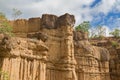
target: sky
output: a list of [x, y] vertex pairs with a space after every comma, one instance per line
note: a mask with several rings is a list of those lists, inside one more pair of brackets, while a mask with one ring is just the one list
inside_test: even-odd
[[94, 27], [98, 26], [99, 25], [106, 27], [109, 30], [111, 30], [117, 27], [118, 28], [120, 28], [120, 0], [0, 0], [0, 11], [5, 13], [8, 19], [13, 19], [12, 16], [12, 9], [15, 8], [19, 10], [23, 13], [20, 17], [21, 18], [39, 17], [41, 17], [42, 14], [54, 14], [59, 16], [65, 14], [65, 13], [69, 13], [75, 15], [76, 23], [75, 25], [77, 25], [83, 22], [84, 21], [90, 21], [91, 25]]

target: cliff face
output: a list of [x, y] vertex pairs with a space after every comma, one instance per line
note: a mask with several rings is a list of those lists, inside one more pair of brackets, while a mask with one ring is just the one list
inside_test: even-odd
[[[1, 42], [0, 49], [0, 56], [1, 62], [0, 67], [4, 72], [8, 72], [8, 73], [10, 80], [111, 80], [109, 71], [110, 69], [109, 65], [109, 61], [111, 57], [109, 54], [108, 50], [104, 48], [98, 47], [91, 45], [88, 39], [87, 33], [85, 34], [81, 32], [77, 32], [73, 30], [73, 25], [74, 27], [75, 20], [73, 15], [67, 14], [60, 16], [59, 17], [54, 15], [49, 14], [45, 14], [40, 18], [31, 18], [27, 20], [23, 19], [14, 21], [10, 21], [10, 23], [13, 27], [13, 31], [16, 37], [9, 38], [6, 40], [3, 34], [0, 35], [0, 44]], [[3, 74], [0, 79], [3, 80]]]
[[111, 80], [120, 80], [120, 38], [106, 38], [102, 40], [94, 39], [96, 40], [90, 40], [90, 41], [93, 45], [106, 48], [109, 52], [110, 54], [110, 62], [109, 60], [110, 69], [109, 67], [110, 72], [109, 70], [110, 74]]
[[[64, 15], [59, 17], [54, 19], [55, 20], [52, 20], [48, 23], [43, 21], [45, 25], [41, 26], [42, 28], [41, 32], [46, 35], [48, 36], [48, 40], [45, 42], [46, 44], [49, 48], [48, 60], [47, 67], [47, 71], [46, 80], [77, 80], [76, 74], [75, 71], [75, 66], [76, 62], [75, 64], [74, 52], [73, 37], [73, 26], [75, 22], [74, 17], [73, 15], [66, 14]], [[54, 15], [45, 15], [48, 17], [43, 18], [44, 16], [42, 17], [45, 21], [49, 21], [50, 19], [54, 17]], [[72, 24], [71, 22], [72, 20]]]
[[79, 31], [75, 31], [77, 32], [74, 32], [74, 51], [76, 62], [77, 60], [76, 72], [78, 76], [78, 80], [112, 80], [110, 79], [109, 70], [109, 56], [110, 58], [108, 50], [104, 48], [98, 47], [91, 45], [86, 36], [88, 35], [86, 34], [83, 35], [83, 33]]
[[35, 40], [29, 39], [27, 39], [15, 37], [13, 38], [5, 39], [3, 38], [0, 44], [0, 69], [2, 70], [0, 78], [0, 80], [6, 80], [7, 77], [10, 80], [45, 80], [46, 65], [45, 61], [46, 63], [46, 57], [48, 50], [48, 49], [42, 41]]
[[[58, 17], [54, 15], [50, 15], [46, 14], [42, 16], [43, 17], [38, 19], [32, 18], [28, 20], [20, 20], [12, 21], [10, 22], [13, 27], [14, 31], [13, 29], [14, 34], [18, 37], [26, 38], [32, 40], [42, 41], [49, 49], [47, 56], [47, 60], [46, 62], [41, 60], [36, 61], [32, 62], [31, 63], [29, 66], [38, 65], [39, 66], [32, 67], [34, 68], [36, 72], [32, 72], [32, 70], [28, 70], [28, 66], [26, 64], [30, 64], [28, 63], [24, 64], [26, 65], [22, 65], [27, 67], [26, 68], [22, 68], [27, 72], [24, 74], [20, 72], [20, 73], [24, 75], [23, 78], [16, 78], [19, 80], [26, 80], [24, 79], [33, 80], [77, 80], [77, 78], [75, 70], [75, 65], [76, 63], [74, 55], [73, 35], [73, 28], [75, 21], [74, 16], [72, 15], [66, 14], [59, 17]], [[42, 51], [40, 47], [39, 51], [36, 50], [38, 49], [31, 50], [34, 56], [38, 54], [34, 53], [34, 51], [38, 53]], [[16, 54], [22, 50], [19, 50], [19, 48], [17, 52], [16, 49], [15, 49], [16, 53]], [[37, 70], [42, 66], [43, 70]], [[38, 48], [35, 46], [39, 43], [35, 43], [37, 44], [33, 46], [36, 48]], [[28, 45], [28, 42], [26, 42], [25, 46]], [[30, 75], [28, 75], [29, 71], [31, 71]], [[41, 64], [36, 63], [37, 62], [43, 63]], [[21, 71], [21, 68], [19, 68], [17, 69]], [[43, 75], [43, 78], [41, 78], [40, 76]], [[36, 64], [31, 64], [35, 62]], [[11, 79], [9, 80], [13, 80], [15, 79]], [[26, 61], [26, 58], [25, 60], [22, 61]], [[15, 76], [18, 75], [17, 73]], [[41, 44], [40, 44], [38, 45], [43, 45]], [[24, 50], [27, 51], [27, 50], [28, 49]], [[29, 56], [29, 55], [30, 54], [26, 55]], [[12, 71], [10, 72], [15, 72], [13, 71]], [[46, 71], [46, 76], [45, 74]], [[32, 78], [28, 78], [29, 77], [30, 77]], [[22, 44], [24, 44], [23, 42]], [[31, 45], [33, 45], [32, 43]], [[30, 55], [32, 55], [31, 53]], [[39, 56], [35, 56], [37, 57]], [[39, 46], [38, 47], [39, 49]], [[3, 70], [4, 72], [4, 69]], [[42, 72], [44, 73], [41, 73]], [[44, 77], [45, 76], [47, 77]]]

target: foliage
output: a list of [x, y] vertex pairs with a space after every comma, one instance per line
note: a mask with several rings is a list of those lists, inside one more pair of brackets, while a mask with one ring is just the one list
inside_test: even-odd
[[6, 19], [5, 14], [1, 12], [0, 13], [0, 19]]
[[0, 75], [2, 79], [3, 80], [9, 80], [9, 78], [8, 73], [0, 70]]
[[13, 35], [12, 32], [12, 28], [7, 22], [3, 22], [0, 27], [0, 33], [7, 34], [11, 36]]
[[98, 37], [105, 37], [106, 33], [106, 29], [104, 27], [100, 26], [97, 27]]
[[93, 28], [93, 26], [90, 30], [90, 38], [97, 38], [96, 32], [96, 28]]
[[6, 34], [10, 36], [12, 36], [13, 35], [12, 30], [12, 28], [9, 23], [7, 19], [4, 14], [0, 12], [0, 33]]
[[116, 48], [118, 46], [119, 46], [118, 42], [114, 41], [111, 42], [112, 46]]
[[96, 38], [103, 39], [106, 35], [106, 28], [105, 28], [101, 26], [96, 26], [98, 27], [92, 28], [90, 30], [90, 37], [92, 38]]
[[89, 30], [91, 26], [89, 21], [84, 21], [84, 22], [75, 27], [75, 31], [76, 30], [78, 31], [89, 32], [88, 30]]
[[119, 29], [115, 29], [114, 31], [110, 33], [112, 35], [117, 38], [120, 37], [120, 30]]
[[15, 8], [13, 8], [13, 14], [12, 14], [14, 19], [15, 19], [23, 13], [19, 10]]

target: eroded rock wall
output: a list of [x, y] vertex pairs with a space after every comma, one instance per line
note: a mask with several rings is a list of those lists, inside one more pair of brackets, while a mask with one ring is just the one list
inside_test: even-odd
[[109, 38], [105, 38], [101, 40], [97, 39], [90, 40], [90, 41], [93, 45], [106, 48], [109, 52], [110, 54], [109, 68], [110, 76], [111, 80], [120, 80], [120, 38], [108, 37]]
[[[110, 80], [110, 76], [109, 69], [110, 71], [109, 64], [109, 53], [107, 49], [91, 45], [88, 40], [88, 34], [79, 31], [77, 32], [73, 30], [73, 27], [75, 23], [75, 19], [74, 16], [66, 13], [66, 14], [61, 16], [57, 16], [50, 14], [45, 14], [40, 18], [31, 18], [27, 20], [23, 19], [19, 20], [11, 21], [10, 22], [13, 27], [13, 31], [15, 35], [18, 38], [12, 38], [7, 41], [10, 44], [6, 44], [6, 42], [4, 42], [4, 47], [3, 44], [3, 40], [1, 41], [2, 43], [0, 46], [1, 65], [0, 66], [4, 72], [8, 71], [9, 76], [11, 80], [63, 80]], [[6, 53], [7, 50], [7, 54], [3, 56], [2, 54]], [[8, 48], [11, 44], [13, 46], [9, 48]], [[7, 55], [10, 54], [9, 56]], [[15, 70], [13, 69], [16, 68]], [[13, 74], [16, 73], [18, 74]], [[2, 80], [2, 76], [1, 79]]]
[[18, 19], [14, 21], [10, 21], [10, 23], [13, 28], [13, 32], [16, 36], [23, 37], [25, 38], [27, 35], [27, 33], [38, 32], [40, 30], [41, 20], [40, 18], [29, 18], [31, 19], [26, 20], [28, 19]]
[[0, 43], [0, 67], [1, 71], [0, 75], [0, 80], [45, 80], [46, 68], [46, 57], [48, 50], [48, 49], [42, 41], [35, 40], [29, 39], [27, 39], [15, 37], [14, 38], [10, 38], [4, 41], [3, 39]]
[[75, 31], [77, 32], [74, 32], [74, 44], [75, 58], [77, 62], [76, 71], [76, 72], [78, 76], [78, 80], [110, 80], [109, 65], [109, 53], [107, 49], [98, 47], [91, 45], [87, 38], [87, 34], [84, 34], [83, 36], [83, 32], [79, 31]]
[[[58, 17], [54, 15], [49, 14], [45, 14], [41, 17], [43, 18], [32, 18], [28, 20], [21, 20], [11, 21], [11, 25], [12, 25], [14, 30], [12, 31], [14, 32], [16, 36], [21, 37], [35, 39], [44, 41], [44, 42], [49, 49], [49, 52], [47, 56], [47, 60], [46, 65], [47, 65], [46, 70], [46, 80], [77, 80], [77, 78], [75, 70], [75, 65], [76, 63], [74, 55], [73, 35], [73, 28], [75, 21], [74, 16], [69, 14], [61, 15], [63, 16]], [[36, 80], [38, 79], [34, 79], [32, 80]], [[19, 27], [23, 26], [22, 27], [22, 28]], [[20, 28], [17, 28], [18, 27]]]
[[[48, 56], [47, 71], [46, 80], [77, 80], [77, 77], [75, 71], [75, 62], [74, 53], [73, 36], [73, 26], [75, 22], [73, 15], [72, 15], [67, 14], [63, 15], [59, 17], [57, 17], [53, 15], [46, 15], [45, 17], [45, 15], [41, 18], [45, 21], [42, 21], [44, 25], [40, 27], [42, 27], [41, 33], [46, 34], [48, 36], [48, 40], [44, 43], [49, 46], [49, 49], [50, 47]], [[51, 19], [52, 17], [52, 21]], [[47, 21], [49, 22], [46, 22]], [[62, 22], [63, 21], [65, 22]]]

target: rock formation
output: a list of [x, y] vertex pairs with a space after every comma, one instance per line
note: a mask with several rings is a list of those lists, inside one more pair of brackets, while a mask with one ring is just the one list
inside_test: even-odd
[[110, 80], [109, 67], [109, 53], [107, 49], [98, 47], [91, 45], [86, 36], [88, 35], [86, 33], [86, 35], [84, 34], [83, 36], [82, 32], [78, 31], [76, 32], [74, 32], [74, 51], [76, 62], [77, 60], [76, 72], [78, 76], [78, 80]]
[[[45, 61], [46, 63], [46, 54], [47, 56], [48, 49], [45, 45], [40, 39], [40, 41], [38, 40], [29, 39], [14, 37], [15, 38], [11, 38], [7, 40], [4, 44], [2, 44], [3, 42], [0, 43], [0, 67], [2, 71], [2, 72], [6, 72], [8, 76], [9, 80], [45, 80], [46, 65]], [[5, 80], [5, 75], [1, 75], [1, 76], [0, 80]]]
[[120, 38], [106, 38], [102, 40], [94, 39], [95, 40], [90, 40], [90, 41], [93, 45], [106, 48], [108, 50], [110, 54], [110, 57], [109, 66], [110, 64], [109, 71], [111, 79], [112, 80], [120, 80], [120, 41], [119, 43], [120, 39]]
[[[9, 80], [114, 80], [111, 78], [112, 74], [110, 74], [111, 66], [109, 68], [109, 60], [111, 60], [111, 55], [109, 55], [109, 51], [105, 48], [103, 48], [91, 45], [91, 44], [88, 39], [88, 35], [89, 34], [78, 31], [74, 31], [73, 26], [74, 28], [75, 20], [74, 16], [67, 13], [59, 17], [51, 14], [45, 14], [40, 18], [31, 18], [27, 20], [25, 19], [19, 19], [14, 21], [10, 21], [11, 26], [13, 26], [13, 33], [14, 33], [16, 37], [9, 37], [7, 40], [3, 34], [0, 34], [0, 63], [1, 61], [0, 67], [3, 72], [7, 72]], [[4, 76], [5, 75], [0, 75], [0, 80], [3, 80]]]
[[[53, 21], [52, 19], [49, 23], [46, 22], [46, 24], [45, 26], [45, 22], [43, 26], [40, 26], [44, 29], [41, 30], [42, 33], [47, 35], [48, 36], [48, 40], [45, 42], [50, 49], [49, 48], [48, 60], [47, 67], [47, 71], [46, 80], [77, 80], [76, 74], [75, 71], [75, 66], [76, 62], [75, 64], [74, 52], [73, 37], [73, 26], [75, 22], [73, 15], [65, 14], [65, 15], [58, 17], [57, 17], [53, 15], [46, 15], [45, 17], [45, 15], [41, 18], [44, 19], [46, 21], [50, 21], [48, 20], [50, 20], [52, 16]], [[62, 22], [63, 20], [64, 22], [64, 23]], [[53, 19], [54, 17], [55, 19]], [[72, 24], [71, 22], [72, 20]], [[58, 26], [55, 26], [56, 25]]]

